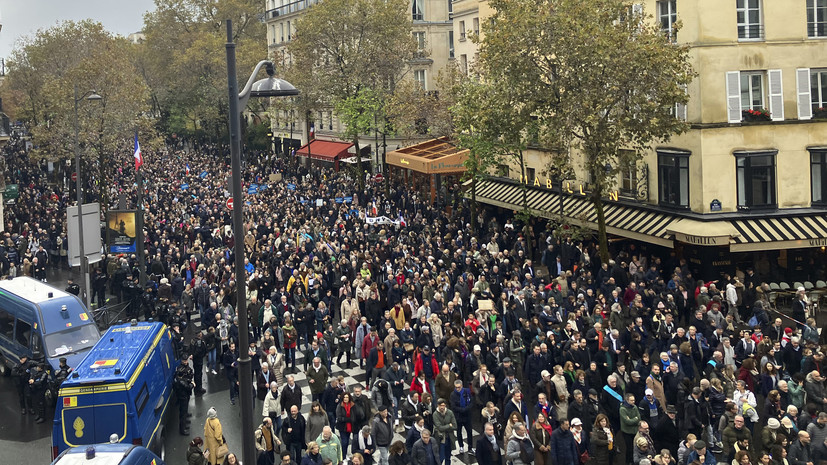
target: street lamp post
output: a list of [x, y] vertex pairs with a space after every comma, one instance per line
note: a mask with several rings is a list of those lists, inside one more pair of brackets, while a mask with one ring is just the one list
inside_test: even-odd
[[[235, 43], [233, 42], [232, 21], [226, 20], [227, 35], [226, 52], [228, 79], [231, 164], [233, 206], [232, 211], [234, 243], [235, 276], [237, 296], [236, 313], [239, 325], [239, 385], [241, 402], [242, 438], [242, 462], [248, 465], [256, 463], [256, 454], [253, 433], [253, 412], [251, 359], [248, 353], [249, 347], [249, 328], [246, 304], [246, 277], [244, 265], [244, 230], [241, 164], [241, 127], [240, 116], [250, 96], [261, 97], [274, 97], [298, 95], [298, 90], [286, 81], [274, 77], [275, 68], [272, 62], [262, 61], [257, 64], [244, 89], [239, 94], [237, 81]], [[269, 78], [254, 82], [255, 77], [264, 65]]]
[[80, 259], [80, 269], [83, 277], [82, 298], [83, 302], [87, 309], [90, 307], [90, 287], [89, 266], [88, 259], [85, 254], [83, 224], [83, 199], [81, 175], [81, 158], [79, 146], [79, 132], [78, 109], [78, 103], [85, 98], [90, 101], [95, 101], [103, 99], [93, 90], [85, 93], [79, 97], [76, 83], [74, 86], [74, 151], [76, 170], [76, 188], [78, 223], [78, 248]]

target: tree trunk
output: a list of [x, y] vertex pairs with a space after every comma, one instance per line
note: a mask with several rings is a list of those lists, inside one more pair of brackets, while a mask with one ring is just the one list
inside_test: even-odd
[[472, 178], [471, 189], [471, 233], [478, 236], [477, 213], [476, 188], [477, 181], [476, 178]]
[[361, 157], [358, 136], [355, 136], [353, 140], [357, 160], [356, 164], [357, 170], [357, 178], [360, 194], [360, 199], [364, 199], [366, 202], [365, 195], [365, 173]]
[[601, 263], [608, 263], [610, 258], [608, 250], [608, 243], [607, 238], [605, 218], [602, 200], [602, 197], [599, 192], [594, 192], [592, 195], [592, 200], [597, 217], [598, 227], [598, 240]]
[[523, 179], [525, 179], [525, 184], [521, 183], [522, 195], [522, 203], [525, 219], [525, 223], [523, 228], [523, 232], [526, 242], [526, 255], [529, 259], [533, 259], [530, 231], [530, 225], [531, 213], [528, 207], [527, 200], [527, 185], [528, 181], [526, 177], [526, 173], [524, 159], [524, 155], [521, 148], [519, 151], [519, 158]]

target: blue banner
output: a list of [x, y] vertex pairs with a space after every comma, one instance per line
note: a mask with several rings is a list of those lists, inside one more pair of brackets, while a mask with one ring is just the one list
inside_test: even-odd
[[187, 183], [183, 183], [180, 185], [180, 189], [183, 191], [189, 189], [189, 184]]
[[295, 191], [296, 189], [296, 185], [291, 183], [288, 183], [286, 186], [288, 190], [292, 190]]
[[345, 197], [344, 198], [344, 202], [347, 203], [352, 203], [353, 201], [353, 196], [347, 196]]
[[248, 192], [247, 190], [248, 195], [253, 195], [258, 193], [259, 189], [258, 185], [256, 184], [251, 184], [248, 188]]
[[344, 202], [344, 198], [342, 197], [336, 197], [335, 199], [335, 203], [340, 204], [342, 204]]
[[207, 177], [208, 173], [205, 169], [204, 172], [203, 170], [199, 175], [199, 177], [203, 179]]

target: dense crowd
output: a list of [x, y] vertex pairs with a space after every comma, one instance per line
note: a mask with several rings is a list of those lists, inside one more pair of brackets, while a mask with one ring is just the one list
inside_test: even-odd
[[[164, 151], [144, 155], [144, 197], [147, 283], [138, 286], [138, 256], [105, 256], [93, 275], [94, 299], [100, 304], [108, 294], [129, 303], [130, 317], [159, 318], [175, 329], [182, 363], [175, 380], [180, 403], [203, 393], [203, 377], [223, 374], [230, 382], [230, 402], [238, 397], [238, 350], [248, 350], [253, 359], [256, 393], [263, 423], [254, 431], [261, 464], [339, 465], [346, 460], [355, 465], [441, 465], [454, 455], [486, 465], [655, 464], [827, 464], [827, 425], [824, 354], [805, 292], [797, 292], [789, 316], [773, 309], [765, 279], [752, 268], [716, 277], [693, 276], [685, 262], [671, 254], [652, 253], [631, 242], [618, 244], [605, 262], [593, 241], [574, 241], [545, 220], [534, 219], [526, 226], [513, 216], [482, 209], [473, 232], [469, 202], [449, 188], [437, 206], [401, 185], [382, 186], [368, 181], [362, 192], [350, 173], [303, 166], [289, 157], [247, 154], [243, 186], [259, 185], [258, 193], [245, 196], [245, 236], [234, 238], [226, 204], [228, 165], [224, 149], [208, 145], [170, 143]], [[33, 164], [18, 143], [6, 148], [7, 177], [21, 184], [21, 198], [6, 214], [5, 242], [0, 247], [0, 267], [4, 275], [29, 275], [45, 280], [45, 267], [65, 263], [65, 207], [73, 202], [60, 186], [50, 183], [46, 164]], [[122, 165], [114, 164], [105, 175], [84, 177], [89, 194], [113, 208], [122, 195], [134, 203], [138, 187], [126, 153]], [[187, 456], [190, 465], [238, 463], [224, 442], [217, 408], [210, 410], [203, 434], [192, 441]], [[244, 241], [247, 301], [236, 302], [233, 241]], [[365, 385], [345, 385], [332, 366], [348, 369], [357, 362], [366, 374]], [[296, 379], [298, 350], [312, 397], [309, 412]], [[367, 224], [365, 216], [401, 219], [394, 224]], [[238, 328], [236, 309], [248, 312], [250, 328]], [[240, 330], [251, 332], [251, 347], [237, 347]], [[200, 331], [187, 330], [196, 314], [200, 320]], [[189, 434], [184, 407], [180, 433]], [[106, 185], [105, 195], [97, 195], [99, 181]]]

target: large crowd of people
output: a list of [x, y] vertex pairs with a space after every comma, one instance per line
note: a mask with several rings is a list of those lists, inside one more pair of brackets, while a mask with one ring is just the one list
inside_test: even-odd
[[[291, 157], [247, 153], [243, 175], [245, 193], [252, 183], [259, 187], [245, 198], [245, 237], [234, 238], [227, 204], [227, 151], [215, 146], [176, 143], [144, 157], [145, 285], [140, 287], [138, 256], [107, 255], [97, 267], [92, 282], [96, 304], [111, 298], [129, 303], [130, 317], [162, 319], [175, 329], [182, 363], [175, 385], [180, 402], [204, 393], [203, 376], [227, 376], [233, 406], [238, 395], [238, 350], [252, 354], [260, 425], [255, 432], [260, 464], [352, 465], [442, 465], [455, 456], [487, 465], [657, 464], [661, 465], [760, 464], [812, 465], [827, 462], [827, 393], [822, 342], [804, 292], [797, 292], [790, 312], [776, 312], [763, 277], [750, 267], [722, 276], [694, 276], [684, 260], [623, 241], [604, 262], [593, 240], [577, 241], [555, 230], [555, 223], [535, 218], [527, 225], [510, 215], [481, 208], [473, 222], [469, 201], [449, 188], [436, 205], [402, 185], [368, 183], [362, 192], [350, 172], [303, 165]], [[46, 279], [47, 266], [65, 266], [65, 208], [73, 201], [43, 164], [32, 162], [18, 142], [5, 148], [7, 176], [21, 185], [19, 201], [6, 211], [4, 240], [0, 247], [0, 273]], [[121, 163], [84, 178], [87, 195], [113, 208], [122, 196], [134, 203], [138, 189], [127, 153]], [[228, 406], [210, 410], [203, 435], [192, 440], [186, 458], [191, 465], [239, 462], [224, 442], [218, 413]], [[233, 241], [244, 241], [247, 301], [236, 302]], [[365, 384], [349, 385], [331, 373], [357, 365], [364, 370]], [[306, 400], [294, 376], [302, 369], [312, 396]], [[251, 332], [251, 347], [237, 347], [239, 330]], [[247, 311], [251, 327], [238, 328], [236, 311]], [[366, 216], [395, 218], [392, 224], [368, 224]], [[190, 435], [183, 410], [180, 433]]]

